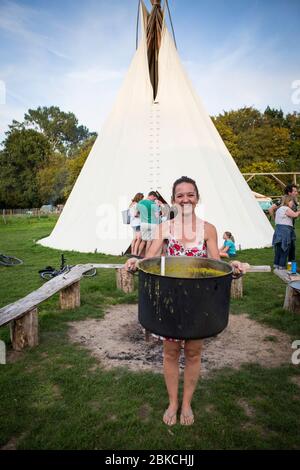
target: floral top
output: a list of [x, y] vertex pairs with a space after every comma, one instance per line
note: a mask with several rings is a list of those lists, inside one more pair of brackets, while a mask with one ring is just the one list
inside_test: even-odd
[[203, 241], [199, 242], [197, 246], [190, 248], [185, 248], [183, 244], [174, 238], [175, 237], [170, 236], [167, 251], [167, 255], [170, 256], [181, 256], [198, 257], [207, 258], [208, 254], [207, 253], [207, 246], [205, 241]]

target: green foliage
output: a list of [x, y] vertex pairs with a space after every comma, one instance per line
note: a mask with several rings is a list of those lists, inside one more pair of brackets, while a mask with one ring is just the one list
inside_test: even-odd
[[67, 177], [68, 179], [68, 169], [67, 167], [68, 163], [67, 159], [63, 154], [56, 154], [52, 155], [47, 165], [43, 166], [37, 173], [37, 183], [41, 200], [45, 203], [50, 204], [56, 204], [64, 202], [64, 193]]
[[257, 110], [251, 107], [245, 107], [235, 111], [232, 110], [228, 112], [225, 111], [223, 114], [219, 114], [215, 119], [217, 122], [221, 122], [232, 129], [232, 131], [235, 135], [239, 135], [240, 133], [250, 131], [256, 128], [261, 126], [263, 119], [261, 113]]
[[285, 164], [288, 158], [290, 141], [289, 132], [287, 129], [267, 126], [263, 126], [249, 131], [240, 133], [238, 137], [238, 146], [240, 150], [240, 159], [239, 161], [242, 172], [245, 166], [255, 162], [269, 162], [276, 166], [277, 171], [286, 171]]
[[79, 145], [91, 136], [89, 130], [84, 126], [78, 126], [78, 120], [74, 114], [70, 112], [67, 113], [62, 111], [57, 107], [52, 106], [50, 107], [39, 107], [35, 110], [29, 109], [28, 113], [25, 114], [24, 125], [26, 127], [32, 127], [47, 137], [53, 151], [57, 151], [67, 155], [75, 151], [78, 145]]
[[[256, 192], [262, 194], [277, 195], [278, 191], [278, 186], [273, 179], [267, 176], [262, 176], [260, 177], [251, 179], [248, 183], [251, 189]], [[260, 161], [262, 162], [258, 162], [252, 163], [247, 166], [243, 167], [242, 171], [245, 173], [270, 173], [278, 171], [278, 167], [276, 163], [268, 162]]]
[[241, 153], [238, 146], [238, 136], [233, 132], [232, 128], [228, 125], [221, 119], [213, 118], [213, 121], [216, 127], [224, 142], [233, 158], [238, 162], [241, 156]]
[[[285, 116], [282, 110], [272, 109], [268, 106], [263, 113], [251, 107], [245, 107], [236, 111], [225, 112], [217, 116], [213, 121], [231, 154], [242, 172], [284, 172], [299, 171], [300, 149], [300, 114], [296, 112]], [[281, 193], [282, 189], [279, 184], [270, 178], [261, 177], [251, 180], [250, 187], [257, 192], [262, 192], [269, 195], [276, 195]], [[284, 183], [288, 184], [292, 181], [287, 179]]]
[[73, 113], [65, 113], [57, 107], [40, 107], [35, 110], [30, 109], [21, 123], [14, 120], [10, 126], [0, 154], [1, 173], [0, 178], [0, 206], [7, 208], [23, 208], [38, 207], [43, 204], [54, 203], [52, 204], [63, 203], [70, 192], [96, 137], [96, 133], [90, 133], [86, 127], [78, 125], [78, 121]]
[[63, 192], [65, 200], [67, 199], [80, 173], [91, 150], [94, 144], [96, 137], [93, 136], [82, 144], [78, 151], [73, 158], [69, 158], [67, 162], [67, 179], [64, 186]]
[[9, 132], [4, 143], [4, 148], [0, 153], [0, 166], [1, 170], [0, 177], [0, 207], [13, 208], [18, 207], [22, 208], [31, 207], [36, 207], [41, 204], [41, 200], [37, 183], [36, 178], [39, 169], [49, 162], [51, 148], [46, 138], [40, 133], [32, 129], [27, 129], [22, 128], [16, 129]]

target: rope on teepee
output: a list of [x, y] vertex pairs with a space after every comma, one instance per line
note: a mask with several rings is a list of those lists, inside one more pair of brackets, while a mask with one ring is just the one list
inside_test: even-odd
[[168, 0], [165, 0], [165, 4], [167, 5], [167, 8], [169, 16], [171, 26], [172, 30], [173, 37], [176, 49], [177, 49], [177, 46], [175, 34], [173, 24], [170, 10], [168, 2]]

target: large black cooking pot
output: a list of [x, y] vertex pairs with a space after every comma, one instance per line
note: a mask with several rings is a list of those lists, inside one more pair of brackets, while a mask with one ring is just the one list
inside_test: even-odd
[[[199, 339], [214, 336], [224, 330], [228, 323], [232, 274], [232, 267], [227, 263], [210, 259], [191, 257], [165, 257], [165, 276], [160, 275], [161, 257], [144, 260], [139, 262], [139, 320], [142, 326], [147, 330], [158, 335], [170, 338], [185, 339]], [[221, 271], [223, 275], [208, 277], [199, 277], [199, 268], [208, 268]]]

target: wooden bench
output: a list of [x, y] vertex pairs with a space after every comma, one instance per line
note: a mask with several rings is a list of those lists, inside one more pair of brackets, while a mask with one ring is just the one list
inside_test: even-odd
[[117, 281], [117, 287], [121, 289], [125, 292], [132, 292], [134, 288], [134, 280], [132, 275], [126, 272], [121, 264], [108, 265], [98, 264], [76, 265], [68, 272], [55, 277], [44, 284], [38, 289], [23, 298], [0, 309], [0, 327], [10, 323], [11, 339], [13, 349], [19, 351], [28, 346], [33, 347], [39, 344], [38, 331], [38, 306], [53, 295], [60, 292], [60, 308], [63, 310], [73, 309], [80, 306], [80, 281], [84, 273], [93, 268], [101, 268], [116, 269]]
[[274, 274], [278, 276], [281, 280], [287, 284], [285, 298], [283, 306], [284, 309], [293, 313], [300, 313], [300, 294], [297, 290], [293, 288], [288, 285], [290, 282], [295, 280], [300, 281], [300, 274], [291, 274], [291, 272], [287, 270], [274, 269]]
[[38, 305], [60, 291], [60, 306], [63, 310], [76, 308], [80, 306], [80, 283], [83, 273], [91, 269], [93, 265], [85, 264], [87, 265], [78, 265], [74, 267], [68, 272], [60, 275], [47, 282], [38, 289], [19, 300], [0, 309], [0, 326], [10, 323], [11, 331], [11, 337], [12, 345], [14, 350], [21, 350], [27, 346], [32, 347], [38, 345]]
[[[243, 280], [244, 276], [241, 276], [241, 277], [237, 279], [233, 279], [231, 286], [231, 298], [234, 299], [239, 299], [243, 298]], [[247, 269], [247, 273], [254, 273], [271, 272], [271, 267], [269, 266], [252, 266], [248, 265]]]

